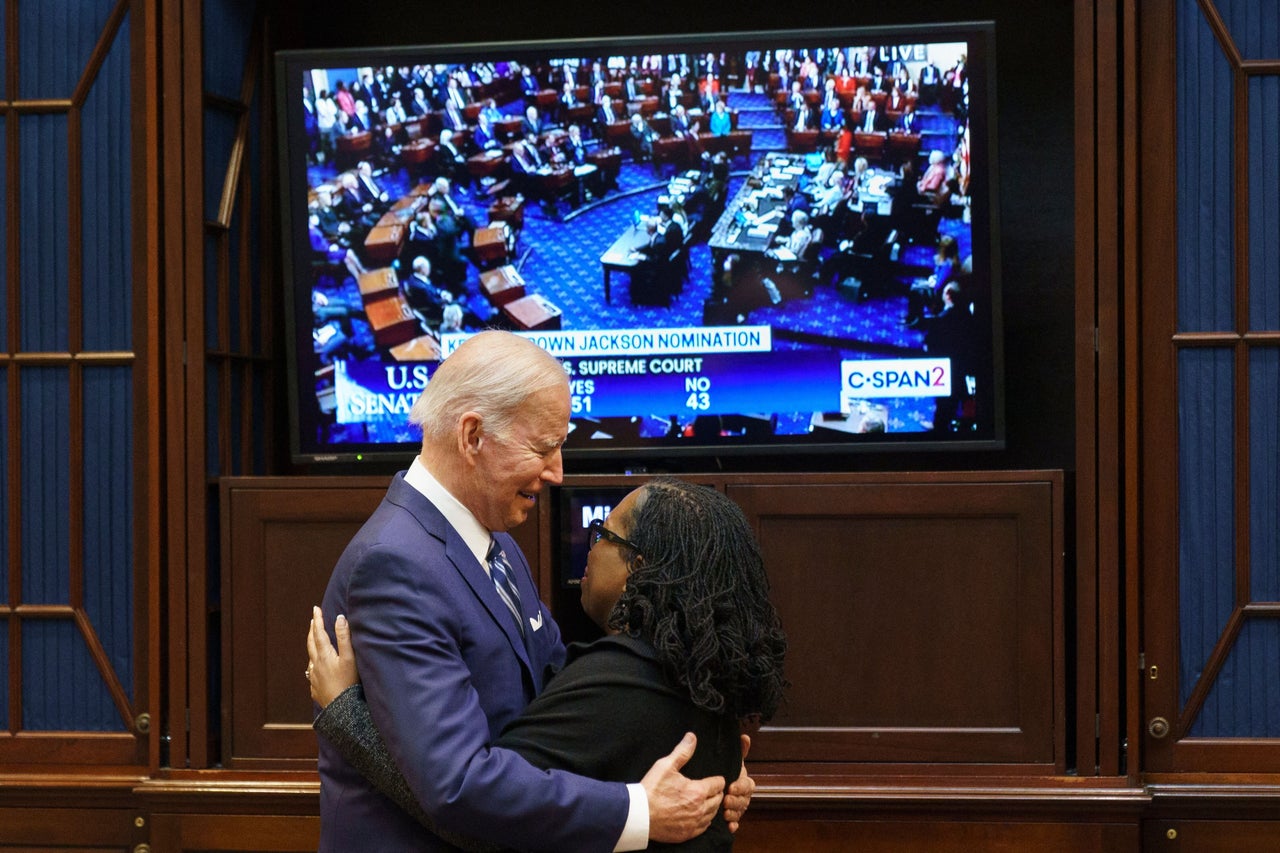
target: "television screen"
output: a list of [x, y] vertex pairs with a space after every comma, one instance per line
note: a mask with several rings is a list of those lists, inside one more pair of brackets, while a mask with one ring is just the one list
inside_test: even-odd
[[994, 33], [989, 22], [890, 28], [281, 52], [277, 70], [294, 457], [297, 461], [358, 460], [413, 451], [421, 437], [406, 421], [410, 406], [442, 360], [474, 331], [497, 327], [527, 335], [561, 359], [571, 384], [573, 418], [565, 454], [665, 457], [753, 452], [998, 448], [1004, 443], [994, 138]]

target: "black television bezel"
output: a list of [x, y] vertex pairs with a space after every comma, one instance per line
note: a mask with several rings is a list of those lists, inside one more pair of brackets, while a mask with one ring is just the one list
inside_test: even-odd
[[[774, 49], [780, 44], [815, 45], [868, 43], [894, 36], [917, 43], [961, 37], [970, 44], [969, 80], [978, 68], [983, 96], [975, 100], [968, 122], [982, 128], [973, 138], [984, 166], [979, 177], [986, 214], [972, 218], [976, 245], [980, 228], [985, 235], [990, 303], [991, 435], [980, 438], [949, 438], [943, 433], [885, 433], [885, 439], [809, 440], [804, 436], [775, 435], [768, 441], [708, 440], [604, 446], [579, 446], [570, 438], [563, 450], [566, 463], [577, 459], [594, 464], [616, 460], [627, 465], [702, 458], [819, 456], [839, 454], [964, 453], [1001, 451], [1006, 448], [1005, 391], [998, 163], [995, 22], [991, 20], [957, 20], [886, 25], [590, 37], [283, 50], [275, 53], [275, 105], [285, 319], [290, 458], [294, 465], [371, 467], [403, 463], [417, 452], [417, 443], [348, 445], [336, 450], [303, 450], [297, 326], [301, 288], [294, 265], [304, 237], [295, 227], [292, 200], [298, 187], [306, 187], [306, 159], [291, 156], [290, 143], [303, 135], [298, 116], [291, 116], [294, 70], [321, 67], [416, 64], [428, 61], [524, 60], [556, 56], [604, 56], [643, 51], [646, 47], [679, 48], [683, 51]], [[971, 51], [979, 46], [976, 63]]]

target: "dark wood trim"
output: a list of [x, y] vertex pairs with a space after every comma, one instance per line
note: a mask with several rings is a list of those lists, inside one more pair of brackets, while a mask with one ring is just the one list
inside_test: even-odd
[[[1143, 701], [1140, 716], [1142, 770], [1157, 772], [1172, 769], [1173, 757], [1170, 738], [1154, 739], [1147, 734], [1147, 721], [1158, 716], [1177, 720], [1177, 678], [1150, 679], [1151, 666], [1170, 674], [1178, 673], [1177, 587], [1177, 513], [1176, 484], [1178, 480], [1176, 431], [1169, 419], [1175, 411], [1176, 372], [1171, 337], [1175, 329], [1176, 265], [1170, 235], [1176, 234], [1176, 176], [1174, 168], [1144, 168], [1139, 177], [1141, 224], [1138, 250], [1141, 276], [1139, 363], [1141, 420], [1126, 426], [1137, 433], [1142, 455], [1134, 460], [1143, 488], [1130, 497], [1127, 517], [1137, 519], [1140, 541], [1135, 546], [1141, 554], [1143, 648], [1147, 668], [1142, 671]], [[1155, 0], [1141, 4], [1138, 18], [1140, 109], [1139, 155], [1143, 164], [1175, 164], [1175, 112], [1169, 105], [1175, 86], [1176, 12], [1172, 0]]]
[[186, 143], [183, 102], [185, 98], [183, 4], [159, 4], [157, 8], [159, 38], [158, 81], [160, 167], [164, 171], [158, 187], [160, 197], [155, 224], [164, 255], [159, 302], [163, 309], [163, 343], [156, 357], [164, 378], [163, 399], [164, 446], [170, 448], [163, 474], [164, 516], [171, 520], [164, 540], [167, 590], [165, 604], [166, 664], [162, 675], [168, 680], [158, 729], [171, 740], [169, 760], [174, 766], [186, 767], [189, 760], [189, 662], [196, 650], [190, 646], [187, 590], [189, 585], [188, 554], [192, 529], [202, 526], [198, 505], [189, 508], [191, 453], [187, 440], [188, 383], [186, 325], [187, 275], [186, 226]]
[[181, 0], [182, 49], [178, 79], [182, 85], [180, 129], [182, 136], [182, 247], [184, 262], [182, 331], [184, 343], [184, 432], [177, 446], [185, 449], [185, 505], [182, 517], [186, 523], [186, 547], [183, 564], [186, 572], [187, 656], [186, 712], [190, 734], [187, 757], [188, 767], [203, 768], [213, 765], [217, 758], [213, 745], [217, 728], [209, 714], [210, 699], [206, 661], [213, 652], [209, 643], [209, 603], [207, 590], [209, 529], [208, 444], [206, 417], [207, 397], [213, 389], [207, 387], [203, 354], [209, 342], [205, 338], [205, 291], [211, 284], [206, 281], [204, 235], [200, 224], [203, 217], [204, 156], [202, 16], [202, 0]]
[[1139, 316], [1141, 273], [1139, 246], [1141, 232], [1140, 163], [1139, 141], [1141, 137], [1138, 49], [1138, 0], [1122, 0], [1123, 62], [1122, 73], [1124, 144], [1122, 209], [1124, 213], [1121, 297], [1118, 331], [1122, 338], [1114, 344], [1121, 366], [1117, 376], [1121, 386], [1113, 390], [1117, 397], [1123, 396], [1123, 418], [1111, 427], [1120, 448], [1118, 485], [1124, 487], [1113, 505], [1113, 524], [1118, 525], [1112, 545], [1113, 569], [1121, 580], [1117, 587], [1123, 591], [1123, 630], [1123, 640], [1112, 663], [1121, 694], [1117, 697], [1124, 711], [1114, 744], [1117, 753], [1124, 752], [1121, 769], [1133, 783], [1139, 779], [1142, 763], [1141, 691], [1143, 674], [1136, 665], [1142, 649], [1139, 520], [1134, 513], [1133, 498], [1141, 494], [1139, 417], [1140, 406]]
[[[163, 361], [162, 332], [163, 244], [161, 238], [161, 203], [160, 180], [162, 171], [159, 82], [161, 57], [158, 12], [153, 4], [135, 4], [130, 13], [130, 39], [135, 48], [132, 55], [133, 97], [142, 106], [132, 111], [133, 150], [132, 154], [134, 294], [133, 314], [134, 346], [141, 364], [133, 373], [135, 401], [134, 444], [139, 450], [134, 461], [135, 614], [134, 619], [135, 653], [133, 706], [136, 712], [148, 714], [148, 731], [138, 733], [139, 760], [154, 774], [160, 765], [163, 725], [164, 679], [162, 650], [166, 648], [161, 596], [165, 521], [164, 495], [161, 486], [164, 468], [162, 378]], [[138, 732], [136, 715], [131, 728]]]
[[[6, 289], [8, 334], [5, 348], [11, 353], [20, 351], [20, 332], [21, 302], [19, 298], [21, 206], [14, 201], [20, 197], [20, 140], [18, 122], [8, 113], [5, 121], [6, 169]], [[21, 495], [20, 393], [21, 367], [12, 363], [6, 367], [7, 393], [7, 433], [4, 438], [8, 461], [7, 494]], [[7, 716], [10, 732], [20, 730], [22, 718], [21, 688], [22, 678], [21, 643], [21, 624], [11, 618], [7, 621], [9, 658], [5, 663], [5, 675], [8, 686]], [[12, 95], [18, 93], [18, 14], [16, 1], [5, 4], [6, 63], [3, 72], [6, 78], [6, 94]], [[8, 504], [6, 523], [9, 555], [21, 554], [21, 503], [12, 499]], [[8, 574], [7, 602], [19, 605], [23, 599], [20, 567], [16, 561], [11, 561], [12, 568]], [[11, 114], [15, 109], [11, 101], [7, 107]]]
[[1075, 323], [1076, 505], [1076, 622], [1076, 692], [1075, 763], [1080, 774], [1091, 774], [1098, 765], [1096, 721], [1098, 711], [1086, 686], [1096, 684], [1098, 661], [1092, 638], [1097, 635], [1096, 609], [1086, 605], [1097, 600], [1098, 529], [1096, 507], [1088, 499], [1097, 494], [1097, 424], [1094, 357], [1096, 240], [1095, 131], [1095, 103], [1091, 95], [1100, 74], [1095, 64], [1093, 3], [1075, 4], [1075, 79], [1082, 82], [1075, 89], [1074, 109], [1075, 127], [1075, 264], [1076, 278]]

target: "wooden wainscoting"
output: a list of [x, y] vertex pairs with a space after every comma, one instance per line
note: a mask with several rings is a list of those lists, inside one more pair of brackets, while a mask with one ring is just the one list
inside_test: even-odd
[[755, 526], [770, 576], [773, 596], [789, 638], [787, 699], [776, 718], [759, 736], [752, 757], [758, 761], [930, 765], [998, 765], [1013, 773], [1060, 774], [1066, 768], [1062, 564], [1062, 481], [1057, 473], [902, 474], [780, 483], [726, 483], [726, 493], [742, 507]]
[[302, 674], [306, 666], [305, 633], [312, 605], [320, 602], [335, 560], [384, 495], [388, 478], [232, 478], [222, 481], [223, 532], [222, 615], [222, 765], [230, 769], [314, 769], [316, 756], [311, 703]]

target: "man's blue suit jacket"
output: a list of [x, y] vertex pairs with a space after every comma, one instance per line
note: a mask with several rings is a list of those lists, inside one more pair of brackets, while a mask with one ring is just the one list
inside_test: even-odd
[[[627, 818], [628, 796], [624, 784], [593, 781], [560, 771], [538, 771], [514, 753], [487, 745], [541, 691], [546, 666], [562, 664], [565, 651], [557, 628], [532, 582], [527, 562], [509, 534], [496, 535], [514, 570], [523, 606], [524, 639], [486, 572], [445, 517], [398, 473], [383, 501], [346, 548], [333, 573], [322, 605], [327, 620], [344, 613], [350, 622], [357, 664], [373, 718], [415, 795], [443, 829], [526, 849], [565, 851], [612, 851]], [[321, 804], [321, 851], [414, 851], [455, 849], [426, 831], [368, 784], [322, 738], [320, 742]]]

